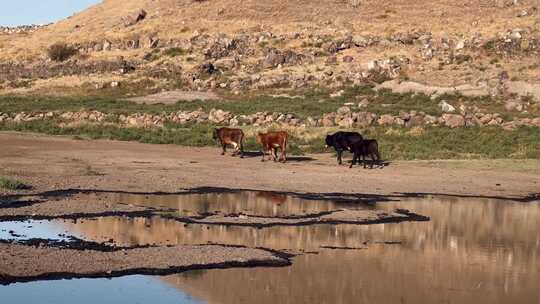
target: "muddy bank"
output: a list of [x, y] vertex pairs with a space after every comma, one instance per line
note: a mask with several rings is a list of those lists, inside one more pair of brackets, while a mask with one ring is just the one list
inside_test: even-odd
[[132, 274], [146, 274], [161, 275], [177, 273], [189, 270], [240, 267], [273, 266], [286, 266], [290, 264], [289, 256], [272, 250], [247, 248], [238, 246], [213, 245], [153, 247], [139, 248], [111, 251], [64, 249], [52, 247], [38, 247], [15, 244], [0, 244], [0, 284], [38, 280], [92, 277], [114, 277]]
[[[50, 196], [46, 194], [41, 195], [16, 197], [10, 197], [0, 198], [0, 220], [4, 221], [13, 220], [38, 219], [50, 219], [59, 218], [70, 219], [106, 216], [151, 216], [156, 209], [149, 207], [143, 207], [126, 204], [119, 204], [107, 199], [91, 195], [77, 194], [70, 194], [68, 190], [67, 195], [54, 196]], [[167, 211], [167, 209], [160, 209], [160, 211]]]
[[397, 210], [394, 212], [387, 212], [380, 210], [333, 210], [335, 211], [324, 212], [320, 214], [316, 214], [300, 216], [278, 217], [252, 216], [241, 214], [236, 214], [222, 215], [218, 214], [199, 217], [170, 217], [182, 222], [197, 224], [235, 226], [247, 226], [259, 228], [277, 226], [300, 226], [322, 224], [334, 225], [341, 224], [345, 224], [362, 225], [384, 223], [394, 223], [406, 221], [429, 221], [429, 217], [424, 216], [409, 212], [408, 210]]

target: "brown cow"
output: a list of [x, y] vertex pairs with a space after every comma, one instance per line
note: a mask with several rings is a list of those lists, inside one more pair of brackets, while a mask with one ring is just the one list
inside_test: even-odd
[[235, 150], [231, 156], [236, 156], [239, 152], [242, 159], [244, 154], [243, 148], [244, 134], [241, 129], [223, 128], [216, 128], [213, 132], [213, 140], [219, 140], [223, 150], [221, 155], [224, 155], [226, 152], [226, 146], [229, 145], [233, 146]]
[[262, 150], [263, 156], [262, 161], [265, 161], [266, 152], [270, 151], [274, 161], [277, 161], [277, 153], [278, 147], [281, 151], [281, 155], [279, 160], [285, 163], [286, 161], [286, 151], [288, 140], [288, 133], [284, 131], [279, 131], [277, 132], [270, 132], [265, 134], [261, 133], [258, 133], [257, 138], [257, 142], [262, 145]]

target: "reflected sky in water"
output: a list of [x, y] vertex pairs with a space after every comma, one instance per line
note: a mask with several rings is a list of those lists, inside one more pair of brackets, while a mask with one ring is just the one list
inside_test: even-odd
[[83, 279], [52, 281], [46, 281], [14, 284], [7, 286], [0, 286], [0, 291], [1, 303], [12, 304], [18, 303], [25, 304], [109, 304], [127, 303], [134, 304], [138, 303], [143, 304], [151, 303], [170, 304], [189, 304], [206, 303], [192, 298], [178, 289], [163, 283], [156, 278], [141, 276], [129, 276], [120, 278], [108, 279]]

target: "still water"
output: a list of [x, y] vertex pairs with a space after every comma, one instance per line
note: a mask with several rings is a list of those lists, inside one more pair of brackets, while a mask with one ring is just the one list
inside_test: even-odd
[[[50, 302], [28, 300], [24, 303], [83, 303], [86, 290], [113, 297], [120, 303], [134, 303], [137, 295], [145, 296], [158, 289], [160, 303], [278, 303], [537, 303], [540, 296], [540, 202], [520, 203], [487, 199], [440, 197], [405, 199], [393, 202], [383, 202], [370, 206], [336, 202], [305, 200], [294, 197], [254, 192], [184, 195], [176, 196], [140, 196], [129, 194], [108, 194], [107, 199], [136, 205], [165, 206], [175, 209], [181, 214], [212, 212], [276, 215], [311, 213], [346, 208], [394, 209], [405, 208], [430, 217], [432, 221], [361, 226], [349, 225], [322, 225], [295, 227], [273, 227], [264, 229], [199, 225], [187, 225], [172, 220], [112, 217], [85, 220], [48, 222], [54, 232], [60, 231], [89, 240], [100, 241], [112, 239], [119, 245], [150, 244], [198, 244], [210, 242], [306, 251], [311, 253], [295, 257], [292, 267], [239, 269], [199, 271], [154, 278], [135, 276], [109, 280], [79, 280], [29, 283], [0, 287], [0, 294], [13, 296], [39, 294], [51, 297], [70, 289], [75, 298]], [[354, 250], [322, 248], [327, 246], [358, 248]], [[133, 288], [115, 287], [127, 284]], [[75, 297], [81, 295], [81, 302]], [[30, 234], [23, 230], [20, 234]]]

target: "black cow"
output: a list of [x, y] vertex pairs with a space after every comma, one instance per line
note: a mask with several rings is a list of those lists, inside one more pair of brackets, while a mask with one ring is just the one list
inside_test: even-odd
[[351, 151], [351, 148], [354, 143], [361, 142], [363, 139], [361, 135], [357, 132], [345, 132], [341, 131], [334, 134], [327, 136], [325, 140], [327, 147], [334, 147], [337, 153], [337, 160], [339, 165], [343, 164], [342, 163], [342, 155], [343, 151]]
[[370, 156], [372, 160], [371, 165], [370, 163], [370, 168], [373, 168], [373, 164], [376, 162], [378, 166], [382, 167], [380, 153], [379, 154], [378, 144], [377, 140], [373, 139], [365, 139], [352, 145], [351, 149], [353, 153], [353, 159], [349, 168], [352, 168], [356, 161], [360, 162], [360, 156], [362, 156], [362, 161], [365, 169], [366, 167], [366, 156]]

